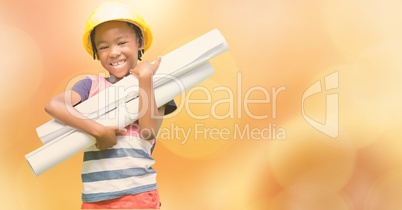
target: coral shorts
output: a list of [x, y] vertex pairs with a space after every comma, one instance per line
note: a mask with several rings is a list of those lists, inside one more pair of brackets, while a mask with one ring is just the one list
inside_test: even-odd
[[152, 190], [154, 191], [150, 191], [134, 195], [129, 195], [114, 199], [101, 201], [97, 202], [85, 203], [82, 204], [81, 209], [160, 209], [160, 201], [159, 196], [157, 190]]

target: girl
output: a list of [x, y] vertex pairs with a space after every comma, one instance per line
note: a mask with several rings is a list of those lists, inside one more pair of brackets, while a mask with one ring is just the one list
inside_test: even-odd
[[[157, 70], [161, 61], [160, 57], [152, 64], [148, 62], [137, 63], [141, 58], [142, 54], [149, 48], [152, 42], [152, 34], [148, 26], [141, 17], [136, 14], [129, 6], [119, 2], [108, 1], [100, 5], [89, 17], [84, 35], [84, 46], [90, 55], [99, 60], [101, 64], [110, 74], [109, 78], [97, 77], [88, 77], [75, 84], [72, 89], [64, 92], [52, 98], [44, 108], [51, 116], [67, 125], [77, 128], [95, 137], [97, 143], [85, 151], [82, 173], [83, 188], [82, 197], [83, 202], [82, 209], [109, 208], [160, 208], [160, 202], [156, 187], [156, 172], [150, 167], [154, 162], [151, 152], [155, 143], [155, 138], [161, 125], [163, 115], [170, 113], [177, 108], [173, 100], [160, 108], [156, 107], [153, 89], [153, 75]], [[129, 74], [136, 76], [139, 82], [139, 110], [146, 110], [140, 114], [138, 120], [125, 128], [121, 128], [114, 126], [104, 126], [76, 111], [73, 107], [77, 104], [93, 96]]]

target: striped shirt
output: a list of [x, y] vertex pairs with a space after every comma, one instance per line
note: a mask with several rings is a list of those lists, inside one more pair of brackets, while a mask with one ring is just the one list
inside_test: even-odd
[[[117, 135], [117, 144], [111, 148], [104, 150], [97, 149], [95, 145], [85, 150], [84, 154], [82, 172], [82, 180], [83, 184], [82, 199], [83, 202], [95, 202], [112, 199], [128, 195], [132, 195], [157, 189], [156, 182], [156, 171], [151, 167], [155, 162], [151, 155], [155, 140], [150, 141], [139, 138], [139, 133], [137, 121], [126, 127], [127, 132]], [[78, 82], [72, 89], [80, 95], [83, 102], [113, 84], [102, 77], [97, 77], [88, 77]], [[172, 101], [167, 104], [165, 115], [177, 109], [173, 101]]]

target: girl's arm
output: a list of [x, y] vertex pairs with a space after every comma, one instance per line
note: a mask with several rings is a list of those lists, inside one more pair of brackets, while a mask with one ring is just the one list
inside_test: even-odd
[[145, 61], [138, 64], [135, 68], [131, 70], [131, 73], [135, 75], [138, 79], [139, 83], [139, 118], [138, 120], [140, 136], [142, 139], [151, 140], [155, 138], [158, 132], [163, 120], [164, 110], [165, 112], [165, 106], [157, 108], [155, 101], [154, 91], [153, 84], [153, 75], [157, 70], [161, 61], [161, 57], [158, 57], [154, 64]]
[[125, 129], [120, 129], [116, 126], [104, 126], [78, 112], [73, 106], [81, 101], [81, 96], [76, 92], [72, 90], [68, 90], [52, 98], [45, 107], [45, 111], [54, 118], [63, 123], [67, 125], [83, 131], [96, 138], [97, 143], [96, 145], [98, 149], [104, 149], [112, 147], [116, 144], [116, 132], [125, 132]]

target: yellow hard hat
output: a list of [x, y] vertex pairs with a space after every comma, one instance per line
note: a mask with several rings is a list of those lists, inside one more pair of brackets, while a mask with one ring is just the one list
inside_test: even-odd
[[83, 43], [84, 47], [90, 55], [94, 57], [90, 37], [91, 31], [97, 26], [105, 22], [115, 20], [119, 21], [123, 21], [132, 23], [140, 28], [142, 32], [144, 41], [144, 52], [151, 46], [153, 37], [152, 32], [149, 26], [145, 22], [143, 18], [138, 14], [128, 5], [121, 2], [115, 1], [108, 1], [103, 3], [97, 8], [92, 12], [87, 21], [85, 31], [83, 38]]

